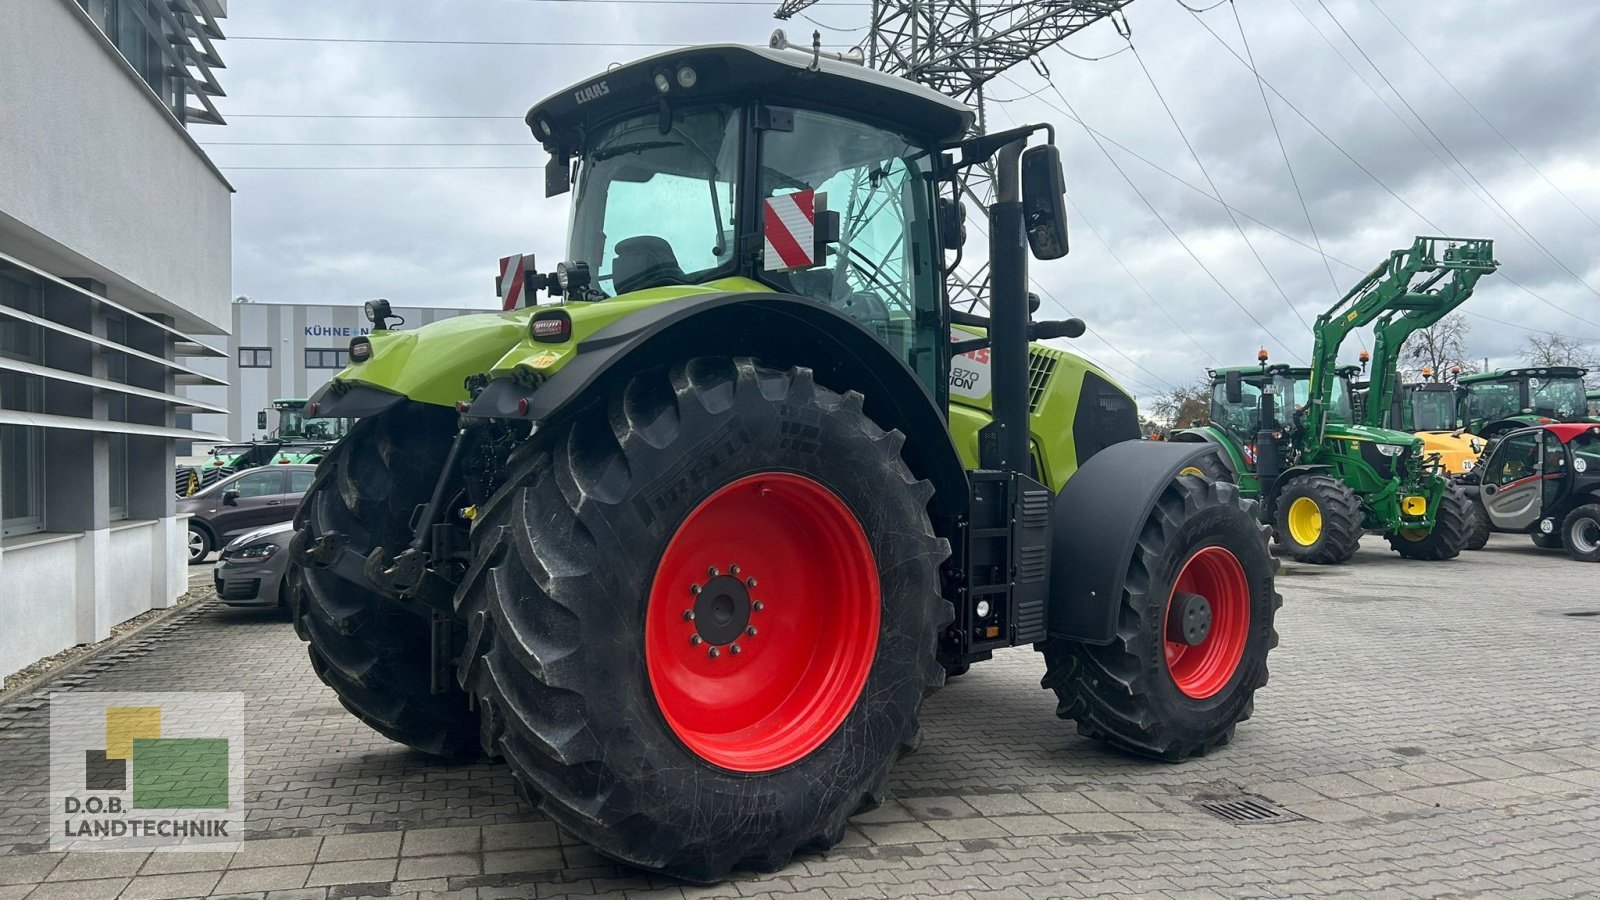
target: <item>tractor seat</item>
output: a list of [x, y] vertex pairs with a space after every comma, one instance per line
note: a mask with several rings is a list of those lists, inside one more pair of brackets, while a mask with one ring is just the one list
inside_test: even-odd
[[638, 236], [618, 241], [612, 271], [615, 294], [621, 294], [663, 284], [686, 284], [686, 277], [677, 260], [669, 242], [657, 236]]

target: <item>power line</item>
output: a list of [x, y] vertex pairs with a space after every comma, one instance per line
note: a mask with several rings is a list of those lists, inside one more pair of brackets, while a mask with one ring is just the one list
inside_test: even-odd
[[1331, 268], [1331, 263], [1318, 234], [1285, 144], [1254, 60], [1252, 51], [1235, 2], [1228, 0], [1229, 4], [1237, 25], [1255, 83], [1290, 179], [1317, 250], [1322, 259], [1336, 299], [1343, 295]]
[[276, 118], [299, 119], [363, 119], [386, 120], [511, 120], [524, 121], [524, 115], [458, 115], [454, 114], [438, 115], [412, 114], [314, 114], [298, 113], [294, 114], [274, 113], [230, 113], [227, 118]]
[[421, 170], [528, 170], [543, 169], [543, 166], [487, 166], [435, 165], [342, 165], [317, 166], [313, 165], [297, 166], [219, 166], [220, 169], [232, 171], [244, 170], [273, 171], [350, 171]]
[[1374, 0], [1368, 0], [1376, 10], [1417, 54], [1478, 117], [1497, 136], [1575, 210], [1599, 229], [1600, 223], [1586, 211], [1570, 196], [1551, 180], [1542, 169], [1530, 159], [1451, 81]]
[[[1229, 219], [1264, 272], [1285, 303], [1303, 326], [1310, 330], [1310, 326], [1287, 295], [1228, 206], [1222, 193], [1215, 183], [1172, 110], [1138, 51], [1130, 39], [1129, 43], [1135, 59], [1167, 115], [1209, 186], [1227, 213]], [[1252, 320], [1257, 322], [1268, 335], [1283, 344], [1264, 324], [1251, 315]]]
[[[1514, 229], [1564, 271], [1592, 293], [1600, 298], [1600, 292], [1570, 268], [1551, 251], [1512, 213], [1494, 195], [1437, 134], [1327, 7], [1323, 0], [1315, 0], [1378, 76], [1444, 151], [1479, 189], [1492, 205], [1491, 212], [1497, 209]], [[1600, 323], [1583, 317], [1559, 307], [1554, 307], [1581, 321], [1600, 327]]]
[[510, 142], [328, 142], [306, 141], [203, 141], [198, 143], [202, 146], [275, 146], [356, 147], [471, 147], [480, 146], [532, 148], [537, 146], [528, 141]]
[[228, 35], [228, 41], [358, 44], [466, 46], [570, 47], [589, 48], [673, 48], [682, 47], [682, 43], [650, 42], [633, 42], [537, 41], [383, 38], [331, 37], [265, 35]]
[[[1095, 144], [1148, 209], [1196, 264], [1223, 292], [1239, 308], [1267, 335], [1271, 337], [1293, 357], [1300, 358], [1291, 346], [1274, 335], [1221, 282], [1161, 214], [1132, 179], [1127, 174], [1095, 136], [1093, 131], [1085, 127]], [[1052, 90], [1060, 99], [1075, 120], [1083, 121], [1064, 94], [1051, 82]], [[1167, 317], [1197, 346], [1201, 346], [1168, 312]], [[1157, 306], [1165, 313], [1165, 307]]]

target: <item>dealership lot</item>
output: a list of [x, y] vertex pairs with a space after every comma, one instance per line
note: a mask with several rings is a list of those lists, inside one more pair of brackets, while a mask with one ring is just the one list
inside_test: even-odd
[[[949, 685], [924, 708], [924, 748], [897, 768], [892, 802], [857, 819], [844, 844], [825, 854], [802, 856], [786, 869], [710, 887], [687, 887], [613, 866], [559, 833], [520, 801], [505, 770], [494, 764], [442, 765], [388, 742], [350, 717], [312, 673], [304, 650], [281, 613], [202, 604], [181, 612], [0, 709], [0, 900], [123, 897], [563, 896], [816, 897], [1028, 896], [1282, 896], [1344, 892], [1366, 896], [1573, 896], [1600, 893], [1593, 834], [1600, 833], [1600, 697], [1593, 672], [1600, 650], [1600, 601], [1595, 568], [1531, 546], [1524, 537], [1496, 536], [1487, 549], [1445, 564], [1405, 563], [1370, 537], [1353, 565], [1331, 568], [1286, 567], [1272, 680], [1231, 747], [1176, 767], [1130, 759], [1078, 738], [1037, 684], [1043, 664], [1032, 651], [1011, 651]], [[238, 854], [50, 854], [45, 807], [48, 691], [240, 691], [246, 695], [247, 842]]]

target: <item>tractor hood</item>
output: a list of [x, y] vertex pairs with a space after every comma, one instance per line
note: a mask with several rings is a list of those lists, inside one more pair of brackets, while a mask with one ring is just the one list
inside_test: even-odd
[[1326, 429], [1326, 436], [1331, 439], [1372, 442], [1379, 444], [1399, 445], [1420, 449], [1422, 443], [1415, 434], [1390, 429], [1343, 423], [1329, 423]]
[[[433, 405], [448, 406], [471, 399], [466, 380], [474, 376], [511, 377], [539, 382], [572, 360], [582, 340], [614, 321], [651, 305], [710, 293], [771, 291], [766, 287], [744, 278], [726, 278], [700, 285], [651, 288], [600, 301], [528, 307], [509, 311], [457, 316], [412, 329], [376, 331], [352, 341], [352, 346], [365, 341], [372, 349], [364, 361], [354, 360], [313, 396], [307, 410], [309, 417], [361, 416], [374, 414], [399, 397]], [[567, 318], [572, 325], [565, 335], [549, 341], [536, 341], [530, 336], [533, 321], [546, 318]]]

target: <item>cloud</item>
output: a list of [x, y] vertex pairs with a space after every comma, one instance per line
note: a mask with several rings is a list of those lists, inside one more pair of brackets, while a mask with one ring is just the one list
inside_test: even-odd
[[[1053, 81], [1090, 125], [1172, 173], [1167, 175], [1107, 144], [1108, 152], [1226, 289], [1225, 293], [1173, 237], [1028, 66], [992, 84], [991, 123], [1051, 121], [1062, 136], [1071, 198], [1080, 211], [1068, 259], [1033, 267], [1035, 281], [1089, 324], [1089, 336], [1063, 345], [1099, 359], [1141, 396], [1194, 379], [1209, 364], [1248, 361], [1263, 343], [1281, 360], [1310, 355], [1309, 321], [1389, 252], [1430, 231], [1495, 238], [1503, 273], [1483, 281], [1467, 310], [1511, 325], [1473, 318], [1471, 352], [1501, 365], [1517, 360], [1529, 328], [1600, 340], [1600, 225], [1600, 143], [1600, 5], [1540, 0], [1480, 0], [1442, 5], [1373, 0], [1289, 0], [1237, 0], [1259, 71], [1283, 97], [1267, 92], [1284, 144], [1280, 151], [1252, 74], [1200, 22], [1244, 55], [1230, 4], [1195, 17], [1176, 4], [1151, 2], [1129, 6], [1134, 45], [1205, 169], [1197, 165], [1132, 53], [1087, 63], [1053, 49], [1043, 56]], [[235, 291], [261, 300], [356, 303], [380, 294], [400, 303], [492, 306], [494, 261], [507, 253], [534, 252], [545, 267], [562, 258], [567, 198], [544, 199], [539, 168], [545, 160], [519, 118], [535, 101], [616, 61], [649, 54], [650, 48], [453, 46], [232, 41], [225, 45], [228, 128], [194, 128], [202, 141], [477, 143], [451, 147], [210, 147], [221, 166], [499, 166], [477, 170], [226, 171], [235, 184]], [[226, 29], [236, 35], [650, 43], [763, 42], [775, 23], [764, 7], [439, 0], [430, 4], [235, 4]], [[1070, 39], [1071, 50], [1094, 56], [1126, 45], [1103, 23]], [[478, 119], [270, 119], [240, 113], [502, 116]], [[816, 10], [828, 25], [859, 29], [867, 23], [866, 5]], [[1329, 263], [1321, 259], [1283, 161], [1287, 153]], [[1499, 137], [1404, 39], [1408, 37], [1512, 143]], [[1239, 217], [1255, 253], [1212, 196], [1207, 173]], [[1153, 303], [1085, 226], [1089, 221], [1155, 299]], [[860, 30], [826, 36], [832, 45], [864, 39]], [[975, 230], [970, 259], [984, 256]]]

